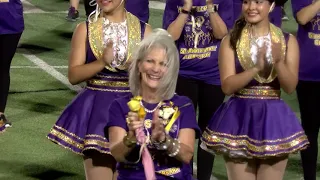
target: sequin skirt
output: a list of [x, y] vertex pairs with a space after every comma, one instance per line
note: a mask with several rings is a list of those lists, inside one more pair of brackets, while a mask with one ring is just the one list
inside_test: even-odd
[[65, 109], [47, 136], [49, 140], [77, 154], [82, 155], [85, 150], [93, 149], [98, 151], [101, 153], [110, 153], [108, 140], [105, 137], [105, 133], [104, 128], [107, 124], [108, 112], [108, 107], [114, 99], [127, 95], [129, 92], [128, 81], [128, 77], [104, 76], [100, 75], [88, 81], [86, 86], [73, 100]]
[[209, 123], [201, 138], [201, 148], [209, 152], [226, 155], [232, 158], [256, 158], [263, 159], [276, 156], [282, 156], [297, 152], [305, 148], [309, 143], [305, 134], [300, 124], [298, 119], [292, 110], [286, 105], [284, 101], [280, 99], [280, 91], [271, 89], [256, 89], [243, 89], [230, 98], [227, 102], [223, 103], [215, 113]]

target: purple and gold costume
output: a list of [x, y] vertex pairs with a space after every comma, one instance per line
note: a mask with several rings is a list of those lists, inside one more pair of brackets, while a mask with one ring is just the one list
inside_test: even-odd
[[[256, 76], [247, 86], [236, 93], [216, 111], [201, 138], [203, 149], [217, 153], [228, 155], [233, 158], [266, 158], [285, 155], [296, 152], [305, 148], [308, 143], [307, 138], [295, 114], [284, 101], [280, 99], [280, 85], [274, 68], [267, 79], [261, 80], [261, 76]], [[235, 62], [236, 72], [239, 73], [251, 68], [253, 65], [250, 54], [250, 41], [248, 29], [245, 29], [242, 34], [241, 39], [238, 43]], [[281, 52], [285, 55], [287, 47], [287, 42], [289, 38], [288, 34], [284, 33], [278, 28], [271, 26], [271, 38], [272, 42], [282, 42]]]
[[[52, 141], [78, 154], [83, 154], [83, 151], [93, 149], [103, 153], [109, 153], [109, 145], [108, 141], [105, 137], [104, 128], [107, 123], [109, 105], [116, 98], [129, 94], [128, 77], [126, 70], [130, 62], [129, 61], [134, 49], [143, 38], [145, 27], [145, 23], [141, 21], [131, 13], [127, 12], [128, 45], [128, 46], [127, 61], [123, 66], [119, 66], [117, 70], [109, 66], [89, 80], [87, 81], [87, 85], [67, 107], [49, 133], [48, 138]], [[101, 18], [96, 22], [87, 24], [88, 36], [86, 58], [86, 63], [94, 62], [97, 59], [101, 59], [103, 51], [102, 37], [103, 25], [103, 19]]]

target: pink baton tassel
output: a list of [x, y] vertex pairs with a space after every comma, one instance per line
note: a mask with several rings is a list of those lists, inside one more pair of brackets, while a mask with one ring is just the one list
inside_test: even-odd
[[146, 180], [156, 180], [155, 172], [154, 167], [154, 163], [153, 161], [146, 145], [146, 137], [143, 128], [138, 128], [140, 129], [136, 129], [136, 137], [138, 141], [141, 145], [141, 149], [140, 152], [142, 159], [142, 163], [144, 167], [145, 177], [146, 175]]

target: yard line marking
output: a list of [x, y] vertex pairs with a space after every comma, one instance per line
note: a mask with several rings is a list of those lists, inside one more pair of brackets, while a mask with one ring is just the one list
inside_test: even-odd
[[153, 1], [149, 1], [149, 8], [152, 9], [164, 10], [165, 8], [165, 3], [163, 2]]
[[23, 56], [32, 62], [40, 68], [52, 76], [59, 81], [65, 85], [70, 89], [75, 91], [79, 91], [82, 89], [81, 86], [77, 85], [71, 85], [67, 78], [62, 74], [59, 72], [54, 68], [41, 59], [34, 55], [24, 54], [22, 54]]
[[[33, 69], [40, 69], [40, 67], [38, 66], [12, 66], [9, 68], [14, 69], [26, 69], [24, 68], [30, 69], [28, 68]], [[69, 67], [67, 66], [50, 66], [56, 69], [66, 69]]]
[[24, 14], [25, 12], [30, 13], [42, 13], [46, 11], [44, 11], [39, 8], [38, 8], [26, 0], [22, 0], [23, 7], [24, 9]]

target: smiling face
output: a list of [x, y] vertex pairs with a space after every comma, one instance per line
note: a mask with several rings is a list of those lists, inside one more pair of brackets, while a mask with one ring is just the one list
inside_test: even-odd
[[108, 13], [113, 12], [115, 9], [124, 4], [124, 0], [97, 0], [97, 2], [99, 6], [103, 11], [103, 12]]
[[242, 7], [242, 13], [248, 23], [252, 24], [256, 24], [262, 21], [268, 20], [269, 12], [271, 7], [271, 3], [267, 0], [243, 0]]
[[148, 89], [154, 91], [156, 91], [160, 86], [161, 80], [162, 78], [166, 73], [168, 69], [167, 64], [167, 56], [166, 52], [163, 48], [157, 47], [153, 47], [149, 52], [139, 64], [138, 67], [141, 74], [141, 84], [143, 88], [141, 89]]

